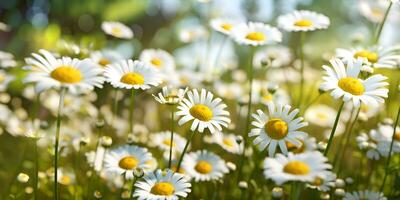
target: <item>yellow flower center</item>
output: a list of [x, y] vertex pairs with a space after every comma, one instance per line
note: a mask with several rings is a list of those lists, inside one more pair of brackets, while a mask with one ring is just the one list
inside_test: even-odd
[[399, 131], [395, 133], [394, 138], [396, 141], [400, 141], [400, 131]]
[[225, 138], [224, 137], [223, 142], [224, 144], [229, 147], [233, 147], [234, 146], [234, 142], [231, 140], [233, 139]]
[[113, 27], [111, 31], [112, 34], [118, 36], [120, 36], [122, 32], [122, 30], [118, 27]]
[[111, 63], [110, 62], [109, 60], [105, 58], [101, 58], [98, 63], [102, 66], [105, 66]]
[[162, 60], [157, 58], [152, 58], [154, 59], [150, 59], [152, 60], [150, 61], [153, 65], [157, 67], [161, 67], [163, 65], [163, 61]]
[[174, 194], [175, 189], [173, 185], [169, 182], [157, 182], [159, 183], [155, 183], [153, 187], [152, 187], [150, 192], [155, 195], [169, 196], [173, 194]]
[[271, 101], [273, 98], [274, 97], [270, 94], [266, 94], [262, 96], [262, 99], [266, 101]]
[[194, 117], [202, 121], [210, 121], [212, 119], [213, 115], [212, 111], [208, 106], [201, 104], [197, 104], [190, 108], [189, 113]]
[[364, 50], [360, 51], [359, 51], [354, 54], [354, 58], [360, 58], [358, 57], [366, 58], [369, 62], [374, 63], [376, 63], [378, 61], [378, 57], [377, 53]]
[[60, 183], [64, 185], [70, 185], [72, 183], [72, 179], [68, 176], [66, 175], [64, 175], [60, 177], [59, 182]]
[[5, 76], [1, 74], [0, 75], [0, 83], [3, 83], [5, 80]]
[[316, 177], [312, 183], [312, 185], [317, 186], [319, 186], [323, 184], [324, 181], [325, 180], [319, 177]]
[[297, 21], [293, 24], [296, 26], [301, 27], [309, 27], [313, 25], [313, 22], [310, 20], [302, 19]]
[[127, 157], [123, 157], [119, 162], [119, 167], [124, 168], [122, 169], [130, 170], [136, 168], [138, 164], [138, 160], [135, 157], [131, 156], [125, 156]]
[[339, 80], [338, 85], [341, 89], [345, 91], [354, 95], [358, 96], [363, 94], [365, 90], [364, 86], [359, 79], [351, 77], [347, 77]]
[[144, 78], [141, 74], [133, 72], [129, 72], [127, 73], [121, 77], [120, 81], [123, 83], [133, 85], [140, 85], [144, 84]]
[[195, 169], [196, 171], [202, 174], [207, 174], [211, 172], [212, 170], [212, 166], [209, 162], [205, 161], [200, 161], [196, 164]]
[[246, 39], [248, 39], [254, 41], [265, 41], [266, 37], [264, 34], [265, 33], [259, 32], [251, 32], [246, 35]]
[[299, 161], [290, 161], [284, 166], [283, 170], [286, 174], [287, 173], [295, 175], [305, 175], [309, 173], [310, 172], [310, 168], [306, 163]]
[[221, 23], [221, 28], [227, 31], [229, 31], [234, 27], [230, 24], [226, 23], [222, 24]]
[[[168, 146], [170, 146], [171, 144], [171, 143], [170, 139], [166, 139], [163, 141], [163, 145], [164, 144]], [[172, 142], [172, 145], [174, 148], [176, 146], [175, 142]]]
[[296, 154], [301, 153], [303, 153], [305, 151], [305, 147], [306, 147], [303, 141], [299, 141], [302, 143], [300, 147], [298, 147], [291, 143], [287, 141], [285, 141], [285, 143], [287, 147], [288, 151], [290, 151]]
[[278, 140], [283, 139], [288, 133], [288, 126], [286, 122], [281, 119], [275, 118], [271, 118], [265, 125], [265, 131], [268, 135], [270, 137], [273, 139]]
[[50, 74], [51, 77], [56, 80], [63, 83], [76, 83], [81, 81], [83, 77], [82, 78], [82, 73], [77, 69], [73, 67], [69, 66], [60, 66], [52, 71]]
[[185, 172], [183, 168], [180, 168], [178, 172], [177, 171], [177, 167], [176, 166], [172, 166], [172, 171], [179, 173], [184, 174]]
[[328, 117], [327, 114], [323, 113], [320, 113], [320, 112], [316, 114], [317, 118], [324, 121], [327, 120]]

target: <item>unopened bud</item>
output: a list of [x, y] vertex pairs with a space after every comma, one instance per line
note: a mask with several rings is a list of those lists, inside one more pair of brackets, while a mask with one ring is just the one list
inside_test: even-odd
[[275, 198], [281, 198], [283, 195], [283, 188], [279, 187], [274, 187], [272, 190], [272, 197]]
[[240, 181], [238, 185], [240, 189], [245, 190], [249, 187], [248, 186], [247, 182], [243, 181]]
[[111, 146], [112, 144], [112, 138], [108, 136], [102, 136], [100, 139], [100, 143], [103, 147], [107, 147], [106, 148]]

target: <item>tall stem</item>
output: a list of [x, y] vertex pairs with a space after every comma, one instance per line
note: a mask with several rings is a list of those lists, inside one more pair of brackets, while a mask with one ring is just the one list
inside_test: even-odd
[[58, 110], [56, 125], [55, 147], [54, 152], [55, 156], [54, 163], [54, 199], [58, 200], [58, 176], [58, 152], [59, 142], [61, 123], [61, 119], [64, 102], [65, 92], [66, 94], [66, 88], [61, 88], [60, 95]]
[[393, 4], [394, 3], [390, 2], [388, 7], [386, 11], [383, 19], [379, 26], [374, 40], [374, 44], [378, 44], [380, 37], [382, 31], [388, 16], [390, 10]]
[[113, 108], [113, 114], [111, 122], [112, 124], [114, 120], [117, 115], [118, 109], [118, 89], [115, 89], [114, 99]]
[[301, 32], [300, 35], [300, 43], [299, 48], [300, 64], [301, 64], [300, 67], [301, 78], [300, 83], [300, 93], [298, 103], [298, 107], [300, 107], [302, 103], [304, 90], [304, 48], [305, 32]]
[[185, 154], [190, 143], [192, 139], [195, 132], [193, 131], [194, 132], [190, 132], [189, 138], [188, 138], [182, 153], [178, 162], [176, 172], [179, 172], [181, 165], [182, 159], [183, 161], [184, 154]]
[[168, 168], [171, 169], [172, 155], [173, 142], [174, 130], [174, 105], [171, 105], [171, 130], [170, 145], [169, 157]]
[[250, 129], [250, 123], [252, 107], [252, 102], [253, 82], [253, 60], [255, 49], [256, 48], [250, 47], [251, 48], [250, 51], [249, 71], [249, 85], [248, 102], [248, 106], [246, 122], [246, 130], [243, 134], [243, 151], [241, 155], [238, 171], [238, 183], [240, 180], [239, 181], [240, 178], [242, 173], [245, 156], [245, 151], [248, 138], [248, 134]]
[[133, 133], [133, 119], [134, 103], [134, 94], [135, 91], [132, 87], [131, 92], [130, 102], [129, 117], [129, 133]]
[[382, 193], [384, 188], [388, 173], [389, 167], [390, 162], [393, 148], [393, 145], [395, 140], [397, 124], [398, 124], [400, 115], [400, 105], [399, 107], [395, 123], [393, 125], [393, 133], [391, 143], [390, 145], [388, 158], [385, 165], [385, 173], [384, 178], [382, 184], [380, 188], [380, 192]]
[[34, 199], [37, 200], [38, 198], [38, 177], [39, 165], [38, 158], [39, 160], [38, 155], [38, 147], [37, 143], [38, 139], [36, 137], [34, 140], [34, 150], [33, 150], [35, 155], [35, 159], [34, 163], [35, 161], [34, 174]]
[[135, 189], [135, 184], [138, 178], [136, 177], [134, 177], [132, 182], [130, 195], [130, 199], [133, 200], [133, 196]]
[[340, 118], [341, 113], [343, 109], [345, 101], [344, 103], [344, 100], [341, 104], [335, 119], [334, 125], [330, 134], [330, 135], [327, 146], [324, 152], [324, 156], [326, 156], [332, 143], [335, 132], [337, 128], [338, 123]]
[[358, 109], [355, 117], [354, 120], [350, 126], [346, 136], [346, 139], [343, 147], [339, 149], [341, 149], [341, 153], [339, 158], [338, 161], [338, 167], [337, 174], [338, 176], [341, 172], [342, 168], [342, 162], [341, 162], [343, 158], [346, 151], [347, 146], [349, 141], [354, 127], [357, 121], [361, 110], [361, 105]]

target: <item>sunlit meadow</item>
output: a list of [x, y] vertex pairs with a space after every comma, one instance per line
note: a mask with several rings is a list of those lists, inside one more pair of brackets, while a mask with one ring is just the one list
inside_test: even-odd
[[311, 200], [315, 199], [376, 200], [400, 200], [400, 129], [399, 125], [400, 105], [400, 4], [398, 0], [114, 0], [1, 0], [0, 8], [0, 199], [55, 199], [125, 199], [156, 200], [201, 199], [208, 200], [231, 199], [254, 199]]

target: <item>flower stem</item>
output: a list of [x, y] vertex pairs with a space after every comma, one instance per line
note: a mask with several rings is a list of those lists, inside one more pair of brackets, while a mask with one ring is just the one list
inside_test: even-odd
[[374, 44], [378, 44], [382, 31], [388, 16], [390, 10], [393, 4], [394, 3], [390, 2], [388, 7], [385, 13], [384, 17], [377, 30], [377, 32], [374, 40]]
[[389, 167], [390, 162], [393, 148], [393, 145], [395, 140], [397, 124], [398, 124], [400, 115], [400, 105], [399, 107], [395, 123], [393, 125], [393, 133], [391, 142], [389, 150], [388, 158], [385, 165], [385, 173], [384, 178], [382, 184], [380, 188], [380, 193], [382, 193], [384, 188], [388, 173]]
[[115, 89], [114, 99], [113, 108], [113, 114], [111, 122], [112, 124], [114, 120], [117, 115], [118, 109], [118, 89]]
[[61, 119], [64, 102], [64, 99], [67, 88], [61, 88], [60, 95], [58, 110], [56, 125], [55, 147], [54, 151], [55, 155], [54, 164], [54, 199], [58, 200], [59, 199], [58, 188], [58, 152], [59, 142], [61, 123]]
[[352, 133], [353, 131], [353, 129], [357, 121], [361, 110], [361, 105], [358, 109], [354, 119], [351, 125], [350, 126], [346, 136], [346, 139], [343, 147], [338, 150], [341, 151], [337, 166], [338, 166], [337, 173], [338, 176], [341, 172], [342, 168], [342, 162], [341, 162], [343, 158], [346, 151], [346, 149]]
[[130, 102], [129, 117], [129, 133], [133, 133], [133, 119], [134, 103], [134, 99], [135, 91], [132, 87], [131, 92]]
[[304, 90], [304, 46], [305, 36], [305, 32], [301, 32], [300, 35], [299, 55], [300, 57], [300, 71], [301, 75], [300, 86], [300, 93], [298, 101], [298, 107], [300, 107], [302, 103]]
[[255, 51], [255, 48], [251, 47], [250, 51], [249, 71], [248, 75], [249, 77], [249, 87], [250, 85], [248, 96], [248, 106], [246, 122], [246, 130], [243, 134], [243, 151], [241, 155], [238, 171], [238, 181], [239, 183], [242, 174], [244, 161], [245, 159], [245, 151], [248, 138], [248, 134], [250, 130], [250, 123], [252, 107], [252, 102], [253, 82], [253, 59]]
[[172, 155], [173, 142], [174, 130], [174, 105], [171, 105], [171, 130], [170, 145], [169, 157], [168, 168], [171, 169]]
[[334, 125], [330, 134], [330, 135], [327, 146], [324, 152], [324, 156], [326, 156], [332, 143], [335, 132], [338, 124], [341, 113], [343, 109], [345, 101], [344, 103], [344, 100], [341, 104], [335, 119]]
[[190, 143], [193, 137], [195, 132], [193, 131], [194, 132], [190, 132], [189, 138], [188, 138], [183, 150], [183, 151], [181, 155], [177, 165], [176, 172], [179, 172], [181, 165], [184, 155], [185, 154]]
[[136, 177], [134, 177], [132, 182], [130, 195], [130, 199], [133, 200], [134, 199], [133, 196], [135, 189], [135, 184], [138, 178]]
[[38, 173], [39, 169], [38, 152], [38, 146], [37, 142], [38, 140], [36, 137], [34, 140], [34, 148], [33, 152], [34, 150], [35, 159], [34, 164], [35, 162], [34, 173], [34, 177], [33, 175], [34, 181], [34, 199], [37, 200], [38, 198]]

